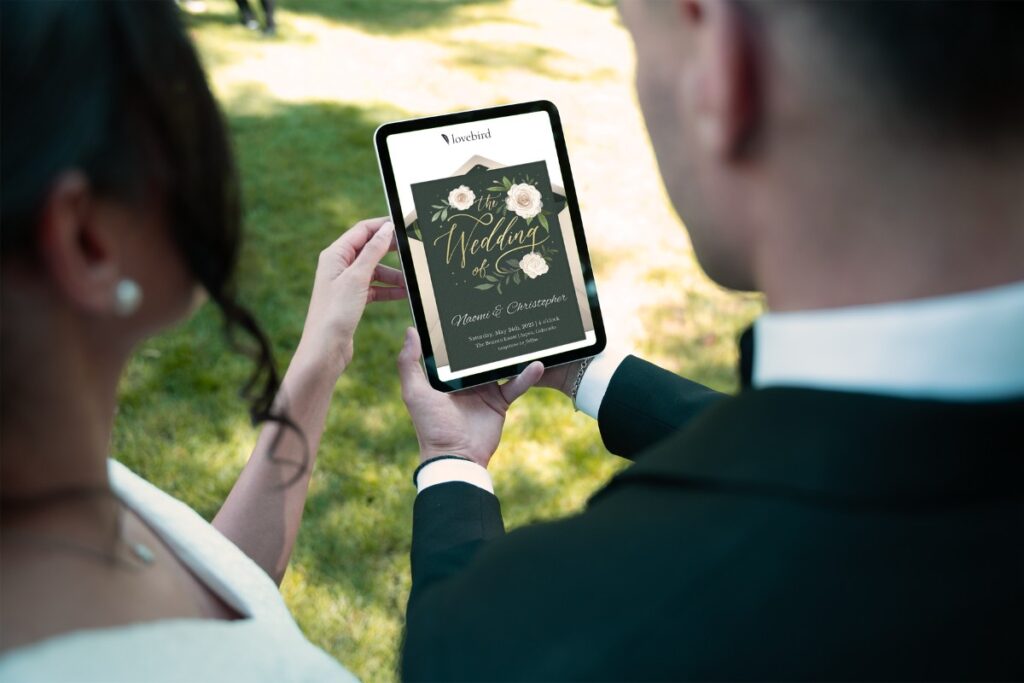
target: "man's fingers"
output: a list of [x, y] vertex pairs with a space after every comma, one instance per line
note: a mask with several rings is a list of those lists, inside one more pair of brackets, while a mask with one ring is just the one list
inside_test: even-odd
[[513, 378], [498, 388], [505, 401], [510, 404], [523, 394], [531, 387], [542, 377], [544, 370], [543, 364], [539, 361], [535, 361], [528, 366], [521, 374]]
[[368, 292], [367, 299], [367, 303], [405, 299], [407, 295], [405, 287], [393, 287], [371, 286]]
[[398, 368], [402, 389], [403, 399], [408, 403], [410, 397], [421, 391], [432, 390], [419, 363], [421, 352], [420, 341], [416, 330], [411, 327], [407, 329], [404, 345], [398, 356]]
[[404, 276], [401, 270], [380, 264], [375, 267], [372, 280], [387, 285], [405, 287], [405, 282]]
[[349, 269], [355, 270], [361, 276], [365, 275], [367, 283], [370, 277], [374, 272], [381, 259], [387, 253], [393, 237], [394, 225], [389, 221], [383, 224], [366, 243], [359, 252]]

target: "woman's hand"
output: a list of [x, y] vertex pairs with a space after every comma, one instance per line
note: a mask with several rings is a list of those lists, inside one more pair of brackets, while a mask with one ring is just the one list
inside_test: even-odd
[[400, 271], [379, 263], [386, 253], [395, 248], [394, 225], [385, 217], [360, 221], [320, 253], [307, 316], [297, 355], [319, 365], [324, 364], [338, 377], [351, 361], [353, 354], [353, 336], [367, 303], [375, 301], [389, 301], [406, 297], [404, 277]]
[[533, 362], [518, 376], [501, 385], [492, 383], [457, 393], [446, 394], [435, 390], [429, 384], [419, 363], [421, 352], [420, 340], [415, 329], [409, 328], [398, 361], [403, 397], [412, 418], [419, 442], [421, 462], [440, 455], [456, 455], [468, 458], [485, 468], [499, 444], [507, 410], [512, 402], [524, 393], [541, 378], [544, 368], [540, 362]]

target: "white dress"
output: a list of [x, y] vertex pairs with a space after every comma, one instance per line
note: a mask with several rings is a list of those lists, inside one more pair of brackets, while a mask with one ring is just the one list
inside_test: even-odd
[[246, 618], [233, 621], [202, 619], [169, 619], [119, 627], [87, 630], [59, 635], [9, 652], [0, 659], [0, 681], [25, 683], [73, 681], [114, 683], [125, 681], [168, 682], [237, 681], [282, 683], [304, 681], [351, 683], [357, 679], [330, 656], [306, 640], [288, 610], [274, 582], [252, 560], [188, 506], [170, 496], [115, 461], [108, 462], [112, 488], [207, 586]]

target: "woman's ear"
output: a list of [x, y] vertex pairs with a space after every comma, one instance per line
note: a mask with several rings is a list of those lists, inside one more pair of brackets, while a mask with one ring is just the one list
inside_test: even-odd
[[72, 306], [87, 314], [106, 315], [115, 313], [116, 290], [121, 274], [120, 253], [117, 228], [104, 218], [105, 213], [99, 210], [87, 177], [81, 171], [71, 170], [60, 174], [52, 184], [39, 215], [37, 248], [45, 269], [57, 294]]
[[760, 92], [757, 35], [752, 18], [733, 0], [706, 3], [684, 2], [681, 8], [689, 22], [699, 26], [696, 43], [696, 57], [692, 72], [687, 75], [685, 96], [690, 105], [689, 112], [694, 119], [698, 143], [713, 155], [732, 158], [742, 154], [746, 144], [753, 136], [760, 113]]

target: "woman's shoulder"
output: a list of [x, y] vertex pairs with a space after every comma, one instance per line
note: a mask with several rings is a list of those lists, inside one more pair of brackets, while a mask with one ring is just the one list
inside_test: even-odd
[[115, 628], [83, 631], [56, 637], [31, 646], [13, 651], [0, 658], [0, 680], [21, 682], [100, 681], [115, 683], [121, 681], [243, 680], [250, 681], [306, 681], [347, 682], [357, 680], [350, 673], [324, 652], [308, 642], [298, 633], [285, 633], [253, 620], [229, 621], [187, 619], [161, 621]]
[[108, 462], [108, 475], [111, 487], [115, 493], [138, 513], [142, 513], [151, 519], [188, 521], [202, 525], [206, 524], [205, 520], [190, 506], [159, 488], [117, 460], [110, 458]]
[[274, 681], [348, 681], [354, 678], [332, 658], [305, 639], [290, 614], [273, 580], [190, 506], [168, 494], [112, 459], [108, 464], [111, 486], [118, 496], [202, 582], [244, 617], [236, 620], [173, 617], [105, 627], [83, 628], [55, 635], [5, 653], [0, 659], [0, 681], [132, 681], [231, 680]]
[[226, 602], [241, 613], [257, 619], [278, 619], [294, 623], [276, 585], [265, 572], [234, 544], [190, 506], [162, 490], [112, 458], [108, 466], [111, 486], [120, 498], [157, 533], [183, 563]]

